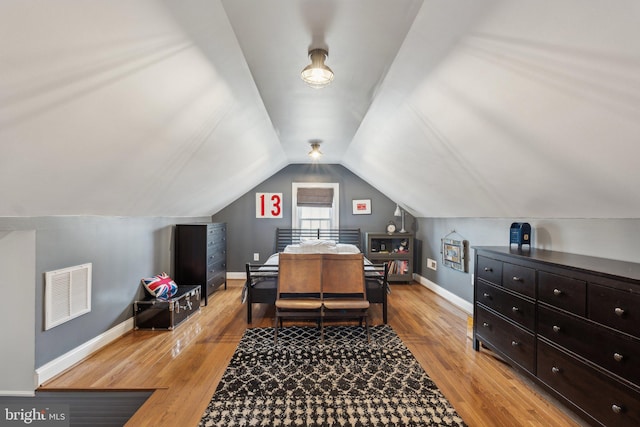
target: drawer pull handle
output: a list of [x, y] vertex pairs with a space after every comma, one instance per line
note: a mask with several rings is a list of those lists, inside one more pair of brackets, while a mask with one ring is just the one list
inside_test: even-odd
[[483, 327], [489, 327], [490, 326], [488, 322], [483, 322]]
[[560, 369], [560, 368], [553, 366], [551, 370], [553, 374], [559, 374], [561, 370]]
[[512, 312], [517, 313], [515, 312], [519, 312], [520, 309], [516, 306], [513, 306], [512, 308]]
[[484, 270], [486, 272], [492, 272], [493, 270], [493, 269], [489, 267], [485, 267]]
[[562, 294], [562, 291], [556, 288], [556, 289], [553, 290], [553, 294], [556, 296], [558, 296]]
[[618, 414], [622, 413], [622, 409], [623, 410], [621, 406], [614, 404], [613, 404], [611, 408], [614, 413]]
[[483, 297], [488, 298], [491, 296], [490, 294], [485, 292], [484, 294], [483, 292]]
[[621, 362], [624, 358], [622, 354], [615, 352], [617, 353], [614, 353], [613, 357], [616, 362]]
[[521, 344], [517, 341], [513, 340], [511, 343], [512, 346], [515, 347], [519, 346]]
[[614, 310], [616, 315], [621, 317], [622, 316], [625, 314], [625, 310], [621, 308], [617, 307], [616, 306], [615, 310]]
[[552, 327], [553, 331], [553, 332], [558, 333], [560, 332], [561, 328], [559, 326], [555, 325]]
[[523, 279], [517, 276], [513, 276], [512, 280], [518, 282], [522, 282], [523, 280]]

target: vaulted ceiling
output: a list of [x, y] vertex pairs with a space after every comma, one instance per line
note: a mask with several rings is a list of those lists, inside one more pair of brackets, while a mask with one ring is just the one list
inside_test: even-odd
[[[212, 215], [289, 163], [308, 163], [309, 140], [321, 140], [322, 162], [342, 164], [418, 217], [640, 218], [640, 143], [640, 4], [635, 0], [338, 0], [107, 0], [3, 0], [0, 4], [0, 216], [79, 215], [172, 216]], [[309, 62], [309, 48], [328, 48], [327, 64], [335, 73], [334, 83], [322, 90], [310, 89], [299, 79], [300, 72]]]

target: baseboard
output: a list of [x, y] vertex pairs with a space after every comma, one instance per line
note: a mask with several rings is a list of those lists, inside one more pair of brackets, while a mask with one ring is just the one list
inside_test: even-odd
[[79, 362], [101, 348], [115, 340], [133, 329], [134, 325], [134, 319], [132, 317], [108, 330], [83, 344], [36, 369], [36, 382], [38, 386]]
[[226, 278], [229, 279], [233, 279], [246, 280], [246, 272], [227, 272], [226, 274]]
[[414, 279], [419, 283], [445, 299], [464, 311], [468, 314], [473, 314], [473, 304], [456, 295], [449, 291], [426, 278], [414, 273]]

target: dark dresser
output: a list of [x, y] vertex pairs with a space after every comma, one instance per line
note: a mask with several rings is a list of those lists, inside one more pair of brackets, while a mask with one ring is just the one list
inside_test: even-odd
[[538, 249], [519, 249], [508, 247], [475, 247], [474, 307], [474, 350], [480, 350], [480, 343], [542, 386], [592, 425], [613, 426], [640, 426], [640, 264]]
[[226, 256], [226, 223], [199, 223], [195, 224], [178, 224], [175, 229], [174, 262], [174, 279], [178, 285], [188, 285], [195, 284], [201, 286], [202, 300], [206, 306], [210, 294], [223, 284], [226, 290], [226, 267], [227, 263]]

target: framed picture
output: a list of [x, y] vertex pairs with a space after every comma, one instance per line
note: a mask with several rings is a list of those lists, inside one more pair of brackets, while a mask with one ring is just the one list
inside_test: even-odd
[[282, 205], [283, 197], [283, 193], [256, 193], [256, 218], [283, 218], [283, 210]]
[[468, 244], [466, 240], [457, 240], [444, 238], [442, 241], [442, 256], [444, 265], [459, 271], [467, 272], [467, 258], [466, 256]]
[[358, 200], [353, 200], [353, 214], [355, 215], [366, 214], [371, 214], [371, 200], [369, 199], [362, 199]]

